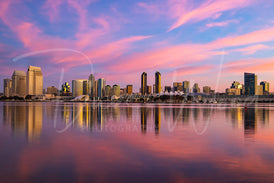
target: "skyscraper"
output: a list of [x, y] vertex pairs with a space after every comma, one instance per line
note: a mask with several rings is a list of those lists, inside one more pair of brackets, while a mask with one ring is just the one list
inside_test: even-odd
[[253, 73], [244, 73], [244, 77], [245, 89], [245, 95], [256, 95], [257, 87], [257, 75], [256, 75]]
[[178, 82], [173, 82], [173, 89], [174, 93], [176, 91], [183, 91], [182, 83]]
[[15, 96], [24, 97], [26, 94], [26, 73], [23, 71], [21, 71], [15, 70], [12, 76], [12, 95]]
[[156, 89], [155, 87], [155, 93], [161, 93], [161, 75], [159, 71], [158, 70], [155, 74], [155, 85]]
[[72, 95], [73, 97], [77, 97], [83, 95], [83, 80], [72, 80]]
[[260, 85], [264, 86], [263, 87], [263, 93], [264, 95], [269, 94], [269, 82], [263, 81], [259, 83], [261, 84]]
[[106, 83], [104, 78], [100, 78], [99, 80], [98, 78], [97, 91], [97, 95], [100, 99], [104, 97], [105, 91], [104, 92], [105, 87], [105, 83]]
[[95, 82], [95, 78], [93, 74], [90, 74], [89, 79], [88, 86], [89, 90], [89, 94], [91, 97], [95, 97], [95, 92], [96, 94], [95, 89], [96, 91]]
[[9, 97], [12, 95], [12, 80], [10, 79], [4, 79], [4, 96]]
[[188, 81], [183, 81], [183, 92], [186, 93], [190, 93], [190, 82]]
[[127, 89], [126, 87], [127, 94], [131, 95], [133, 92], [133, 85], [127, 85]]
[[114, 95], [118, 96], [116, 97], [120, 96], [120, 86], [118, 85], [113, 85], [113, 91]]
[[200, 93], [200, 89], [198, 85], [198, 83], [195, 83], [193, 87], [193, 93]]
[[69, 93], [70, 91], [70, 86], [68, 82], [65, 82], [62, 86], [62, 92], [65, 93]]
[[211, 89], [212, 88], [208, 86], [204, 86], [203, 89], [203, 93], [208, 94], [210, 93]]
[[40, 67], [30, 66], [28, 67], [27, 76], [27, 94], [30, 95], [43, 95], [43, 76]]
[[54, 86], [49, 86], [51, 87], [47, 87], [47, 92], [45, 93], [49, 94], [53, 94], [57, 95], [58, 93], [58, 88], [57, 88]]
[[143, 72], [141, 76], [141, 94], [144, 95], [147, 93], [147, 73], [145, 72]]
[[111, 96], [111, 86], [110, 85], [106, 85], [105, 88], [105, 97], [107, 97]]

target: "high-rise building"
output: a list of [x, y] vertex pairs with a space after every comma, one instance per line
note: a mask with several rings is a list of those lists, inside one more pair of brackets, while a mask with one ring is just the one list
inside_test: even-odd
[[169, 92], [167, 93], [171, 92], [171, 86], [165, 86], [165, 92]]
[[70, 86], [68, 82], [65, 82], [62, 86], [62, 92], [65, 93], [69, 93], [70, 91]]
[[127, 90], [127, 94], [131, 95], [133, 92], [133, 85], [127, 85], [127, 89], [125, 90]]
[[257, 75], [256, 75], [253, 73], [244, 73], [244, 77], [245, 89], [245, 95], [256, 95], [257, 87]]
[[89, 79], [88, 85], [90, 86], [88, 86], [89, 90], [89, 94], [91, 97], [95, 97], [94, 93], [96, 93], [95, 90], [96, 90], [95, 83], [95, 78], [93, 74], [90, 74]]
[[243, 95], [244, 93], [244, 89], [243, 85], [238, 82], [239, 81], [234, 81], [231, 86], [231, 87], [226, 89], [226, 94], [229, 95]]
[[208, 94], [210, 94], [211, 89], [212, 88], [208, 86], [204, 86], [203, 89], [203, 93]]
[[117, 97], [120, 96], [120, 86], [118, 85], [113, 85], [113, 94], [117, 96]]
[[25, 97], [26, 93], [26, 73], [23, 71], [21, 71], [15, 70], [12, 76], [12, 95], [14, 96]]
[[98, 79], [97, 90], [97, 95], [99, 98], [103, 98], [105, 93], [104, 88], [105, 90], [105, 85], [106, 83], [104, 78], [100, 78]]
[[152, 87], [151, 86], [147, 86], [147, 90], [146, 88], [147, 94], [151, 94], [152, 92]]
[[43, 95], [43, 77], [42, 72], [40, 67], [30, 66], [28, 67], [27, 76], [27, 94], [30, 95]]
[[83, 80], [83, 95], [89, 95], [90, 91], [89, 93], [89, 81], [87, 80]]
[[144, 95], [148, 92], [146, 90], [147, 88], [147, 73], [145, 72], [143, 72], [141, 76], [141, 94]]
[[200, 93], [200, 89], [198, 85], [198, 83], [195, 83], [193, 87], [193, 93]]
[[263, 81], [259, 83], [261, 84], [260, 85], [264, 86], [263, 87], [263, 94], [265, 95], [269, 94], [269, 90], [270, 92], [269, 87], [269, 82]]
[[191, 92], [190, 89], [190, 82], [188, 81], [183, 81], [183, 92], [186, 93], [190, 93]]
[[87, 95], [88, 93], [87, 94], [88, 89], [88, 85], [87, 87], [88, 80], [85, 80], [80, 79], [76, 80], [72, 80], [72, 95], [73, 97], [77, 97], [83, 95]]
[[263, 95], [264, 94], [263, 89], [263, 85], [258, 85], [256, 88], [256, 95]]
[[155, 93], [161, 93], [161, 75], [159, 71], [158, 70], [155, 74]]
[[126, 88], [120, 88], [120, 95], [125, 95], [126, 93]]
[[53, 94], [57, 95], [58, 93], [58, 89], [54, 86], [49, 86], [51, 87], [47, 87], [47, 92], [45, 93], [49, 94]]
[[111, 96], [111, 86], [110, 85], [106, 85], [105, 88], [105, 97], [107, 97]]
[[182, 83], [178, 82], [173, 82], [173, 89], [174, 93], [176, 91], [183, 91], [183, 88]]
[[9, 97], [12, 95], [12, 80], [10, 79], [4, 79], [4, 96]]

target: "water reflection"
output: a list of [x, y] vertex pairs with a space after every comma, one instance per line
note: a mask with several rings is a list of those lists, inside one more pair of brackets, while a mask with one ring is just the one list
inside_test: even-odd
[[4, 124], [6, 125], [10, 125], [13, 133], [15, 136], [23, 134], [26, 134], [28, 141], [30, 142], [38, 140], [41, 134], [43, 121], [43, 107], [40, 105], [35, 105], [30, 103], [26, 103], [25, 105], [20, 106], [9, 104], [3, 106], [3, 114]]
[[[0, 151], [1, 162], [0, 167], [1, 182], [8, 182], [12, 176], [24, 182], [41, 182], [41, 178], [45, 178], [45, 173], [54, 174], [53, 180], [47, 178], [48, 182], [52, 181], [63, 180], [65, 174], [68, 181], [77, 182], [99, 181], [128, 182], [134, 177], [139, 182], [151, 180], [151, 182], [183, 182], [184, 180], [194, 182], [214, 182], [242, 180], [242, 182], [269, 182], [273, 179], [274, 151], [273, 147], [274, 143], [273, 126], [270, 119], [274, 114], [271, 107], [254, 106], [246, 109], [238, 106], [218, 108], [195, 105], [191, 106], [168, 105], [108, 104], [72, 103], [57, 104], [45, 103], [6, 103], [0, 105], [0, 109], [3, 113], [3, 126], [0, 125], [0, 148], [5, 150]], [[197, 135], [193, 129], [195, 124], [199, 133], [204, 126], [210, 121], [207, 131], [201, 136]], [[123, 131], [109, 131], [110, 127], [125, 127]], [[56, 131], [68, 126], [70, 129], [61, 134]], [[174, 131], [169, 131], [168, 124], [174, 125]], [[251, 139], [251, 143], [246, 147], [246, 139]], [[16, 140], [23, 136], [23, 142]], [[24, 143], [25, 139], [28, 142], [38, 142], [36, 143]]]
[[154, 109], [155, 121], [155, 134], [158, 135], [160, 131], [161, 123], [161, 108], [158, 106], [157, 105]]
[[141, 129], [142, 133], [146, 133], [147, 125], [147, 108], [143, 107], [141, 107]]
[[[29, 142], [39, 138], [41, 135], [43, 125], [43, 115], [46, 115], [46, 119], [59, 123], [61, 118], [62, 123], [57, 125], [58, 129], [73, 128], [77, 128], [89, 131], [104, 131], [107, 125], [118, 125], [131, 126], [127, 130], [137, 127], [143, 134], [147, 133], [150, 128], [156, 135], [159, 135], [161, 130], [161, 124], [166, 128], [170, 122], [175, 128], [179, 129], [183, 126], [188, 128], [195, 127], [196, 132], [198, 133], [205, 129], [210, 122], [215, 120], [213, 116], [218, 115], [230, 122], [233, 128], [238, 129], [244, 129], [244, 136], [247, 138], [253, 138], [257, 132], [258, 124], [259, 124], [261, 128], [269, 128], [270, 114], [269, 108], [252, 107], [245, 109], [240, 107], [220, 109], [207, 107], [200, 108], [196, 106], [192, 107], [177, 107], [156, 105], [152, 107], [141, 104], [139, 108], [137, 108], [130, 106], [122, 106], [118, 104], [111, 105], [103, 104], [73, 103], [66, 103], [62, 105], [47, 105], [43, 106], [42, 103], [25, 103], [21, 105], [8, 104], [3, 105], [3, 124], [6, 126], [10, 126], [14, 135], [25, 134]], [[46, 112], [42, 112], [44, 108]]]

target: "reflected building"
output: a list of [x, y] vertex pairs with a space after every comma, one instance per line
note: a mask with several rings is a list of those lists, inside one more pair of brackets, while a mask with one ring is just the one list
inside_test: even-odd
[[[13, 133], [15, 136], [25, 134], [26, 130], [28, 133], [26, 126], [27, 128], [27, 120], [28, 120], [26, 111], [28, 110], [28, 107], [22, 106], [7, 106], [7, 109], [6, 107], [8, 114], [10, 111], [12, 116], [11, 118], [11, 122], [10, 122]], [[9, 113], [8, 115], [10, 115]]]
[[42, 128], [43, 111], [42, 108], [43, 107], [41, 103], [29, 103], [31, 104], [26, 104], [27, 106], [20, 106], [6, 104], [3, 109], [3, 116], [4, 124], [12, 126], [11, 127], [14, 136], [21, 135], [26, 135], [28, 142], [32, 142], [38, 140], [41, 134]]
[[161, 125], [161, 108], [158, 106], [154, 108], [154, 112], [155, 126], [155, 134], [159, 134]]
[[185, 124], [188, 124], [189, 122], [191, 110], [191, 109], [187, 107], [182, 109], [183, 116], [182, 120], [184, 125]]
[[142, 133], [146, 133], [147, 127], [147, 108], [145, 107], [141, 107], [141, 131]]
[[247, 108], [246, 110], [245, 108], [244, 115], [244, 131], [245, 137], [253, 137], [255, 135], [257, 127], [257, 121], [256, 117], [255, 108]]
[[233, 127], [240, 128], [242, 128], [243, 124], [243, 112], [242, 108], [233, 108], [229, 109], [226, 109], [230, 111], [230, 114]]
[[42, 129], [42, 125], [43, 111], [42, 105], [30, 104], [27, 108], [27, 132], [28, 140], [31, 142], [36, 140], [40, 137]]

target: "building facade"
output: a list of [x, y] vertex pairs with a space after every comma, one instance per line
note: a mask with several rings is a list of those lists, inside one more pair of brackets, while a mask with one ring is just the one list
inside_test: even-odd
[[27, 95], [33, 95], [37, 96], [39, 95], [43, 95], [43, 77], [42, 72], [40, 67], [30, 66], [28, 67], [27, 76]]
[[244, 79], [245, 91], [245, 95], [256, 95], [257, 89], [257, 75], [256, 75], [253, 73], [244, 73]]
[[155, 74], [155, 93], [161, 93], [161, 75], [159, 71], [158, 70]]
[[269, 88], [269, 82], [263, 81], [261, 82], [260, 83], [260, 84], [263, 88], [263, 93], [264, 95], [268, 95], [270, 91]]
[[25, 97], [26, 93], [26, 73], [23, 71], [21, 71], [15, 70], [12, 76], [12, 96], [14, 96]]
[[4, 88], [4, 96], [8, 97], [12, 96], [12, 80], [10, 79], [4, 79], [4, 85], [3, 90]]
[[147, 73], [145, 72], [143, 72], [141, 76], [141, 94], [143, 95], [147, 94]]
[[190, 93], [191, 92], [190, 89], [190, 82], [188, 81], [183, 81], [183, 92], [186, 93]]
[[128, 95], [131, 95], [133, 92], [133, 85], [127, 85], [127, 86], [126, 90]]
[[77, 80], [72, 80], [72, 95], [73, 97], [77, 97], [83, 95], [88, 95], [88, 80], [83, 80], [79, 79]]
[[101, 100], [104, 96], [105, 92], [104, 88], [105, 90], [105, 85], [106, 83], [104, 78], [100, 78], [99, 80], [98, 78], [97, 89], [97, 98], [98, 96]]

